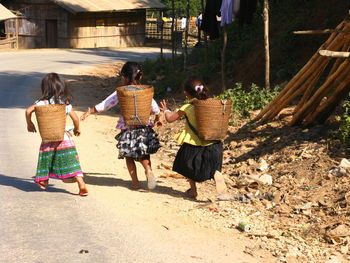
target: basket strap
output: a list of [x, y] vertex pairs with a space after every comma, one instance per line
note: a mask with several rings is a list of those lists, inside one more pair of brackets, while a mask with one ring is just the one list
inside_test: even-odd
[[134, 106], [135, 112], [133, 116], [130, 117], [134, 120], [138, 120], [141, 125], [142, 123], [142, 122], [139, 117], [138, 114], [137, 104], [136, 99], [136, 89], [133, 89], [133, 94]]
[[188, 125], [192, 131], [193, 132], [198, 136], [197, 130], [195, 128], [190, 122], [186, 114], [185, 117]]

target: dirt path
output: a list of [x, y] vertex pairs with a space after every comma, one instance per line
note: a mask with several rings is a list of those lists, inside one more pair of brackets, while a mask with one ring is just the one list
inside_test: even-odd
[[[79, 153], [86, 180], [89, 186], [90, 197], [97, 197], [103, 206], [117, 216], [129, 220], [134, 225], [139, 225], [141, 230], [146, 232], [153, 231], [157, 232], [157, 238], [153, 246], [158, 246], [161, 242], [169, 243], [169, 248], [183, 255], [189, 255], [188, 262], [270, 262], [274, 259], [269, 252], [257, 249], [253, 254], [246, 250], [246, 245], [252, 245], [252, 241], [243, 236], [235, 227], [237, 223], [235, 218], [231, 220], [232, 227], [224, 229], [214, 225], [223, 223], [221, 221], [215, 222], [210, 214], [203, 216], [201, 210], [212, 203], [208, 198], [214, 197], [204, 193], [198, 202], [186, 199], [183, 193], [188, 187], [187, 183], [184, 179], [160, 178], [168, 171], [161, 165], [165, 163], [161, 155], [152, 155], [152, 165], [155, 173], [158, 177], [158, 186], [152, 193], [146, 190], [146, 179], [141, 165], [137, 164], [139, 177], [143, 190], [133, 191], [129, 189], [130, 179], [124, 160], [117, 159], [116, 142], [114, 136], [119, 132], [114, 128], [119, 115], [114, 110], [106, 113], [90, 116], [81, 123], [82, 136], [75, 139]], [[77, 108], [80, 116], [87, 105], [92, 106], [99, 102], [105, 91], [103, 87], [95, 87], [100, 82], [89, 81], [79, 81], [71, 83], [72, 88], [75, 95], [77, 105], [84, 105]], [[172, 258], [165, 262], [176, 262]]]
[[[327, 172], [345, 157], [344, 148], [321, 132], [319, 128], [307, 130], [287, 127], [284, 123], [290, 116], [291, 108], [282, 114], [281, 118], [270, 124], [256, 127], [236, 126], [230, 127], [228, 140], [226, 140], [224, 156], [224, 172], [230, 191], [236, 199], [231, 202], [220, 202], [215, 199], [215, 188], [213, 182], [199, 183], [199, 199], [195, 201], [184, 198], [183, 192], [189, 187], [185, 179], [171, 171], [171, 166], [178, 147], [172, 136], [181, 129], [181, 123], [167, 124], [157, 130], [160, 136], [163, 147], [152, 157], [153, 167], [158, 179], [159, 185], [154, 192], [128, 190], [130, 179], [123, 160], [118, 160], [114, 137], [119, 132], [114, 129], [118, 116], [118, 108], [89, 118], [82, 123], [83, 137], [76, 139], [87, 181], [93, 191], [107, 206], [119, 211], [121, 216], [145, 223], [141, 228], [146, 230], [154, 228], [164, 235], [157, 240], [172, 240], [178, 245], [182, 243], [179, 237], [185, 237], [189, 240], [196, 240], [197, 244], [210, 242], [211, 246], [208, 253], [205, 248], [197, 250], [192, 246], [181, 251], [191, 253], [191, 260], [195, 259], [207, 262], [242, 262], [321, 262], [347, 262], [348, 246], [347, 232], [348, 228], [341, 215], [346, 208], [346, 204], [338, 208], [338, 215], [325, 208], [326, 215], [319, 209], [320, 205], [312, 200], [320, 199], [323, 208], [336, 206], [340, 200], [348, 200], [343, 190], [337, 188], [338, 181], [344, 183], [347, 179], [340, 177], [334, 178]], [[118, 84], [115, 76], [122, 64], [115, 63], [100, 66], [80, 74], [81, 78], [72, 79], [70, 83], [77, 99], [78, 110], [85, 110], [88, 106], [92, 106], [111, 93]], [[238, 222], [243, 219], [251, 222], [253, 230], [248, 233], [241, 233], [236, 229]], [[272, 175], [273, 185], [265, 185], [253, 179], [267, 173]], [[140, 179], [145, 180], [141, 166], [138, 166]], [[321, 199], [325, 196], [331, 197], [327, 204]], [[323, 186], [324, 184], [329, 186], [325, 194]], [[142, 189], [146, 189], [145, 181]], [[310, 208], [304, 204], [312, 204]]]

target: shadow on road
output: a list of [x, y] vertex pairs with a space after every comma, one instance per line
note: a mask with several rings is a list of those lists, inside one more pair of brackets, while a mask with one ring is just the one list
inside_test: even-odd
[[34, 182], [29, 180], [30, 179], [25, 179], [9, 176], [4, 175], [0, 174], [0, 185], [12, 187], [22, 191], [29, 192], [45, 191], [48, 192], [58, 192], [67, 193], [71, 194], [71, 193], [63, 189], [59, 189], [54, 187], [50, 184], [49, 185], [46, 189], [47, 190], [41, 190]]
[[[86, 183], [92, 185], [104, 186], [108, 186], [113, 187], [113, 186], [122, 187], [130, 189], [130, 181], [128, 180], [124, 180], [120, 178], [111, 177], [93, 176], [95, 175], [99, 175], [99, 173], [84, 173], [84, 178]], [[164, 185], [159, 185], [151, 192], [159, 194], [166, 195], [167, 195], [178, 198], [183, 198], [185, 197], [183, 192], [181, 191], [176, 190], [171, 187], [163, 186]], [[145, 187], [143, 192], [147, 193], [148, 192]], [[141, 189], [140, 191], [141, 193], [143, 189]], [[141, 182], [141, 186], [142, 184], [144, 182]]]

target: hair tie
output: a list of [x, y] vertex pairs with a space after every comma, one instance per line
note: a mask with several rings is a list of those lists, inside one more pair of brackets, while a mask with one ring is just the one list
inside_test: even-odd
[[201, 93], [203, 91], [204, 87], [203, 85], [197, 85], [196, 87], [195, 85], [195, 90], [197, 93]]

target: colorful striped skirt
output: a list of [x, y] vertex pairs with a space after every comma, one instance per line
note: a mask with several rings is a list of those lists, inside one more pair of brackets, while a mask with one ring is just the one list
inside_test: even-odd
[[37, 169], [36, 175], [34, 181], [36, 182], [48, 180], [50, 177], [62, 179], [70, 178], [76, 176], [82, 176], [83, 174], [81, 168], [77, 151], [73, 139], [69, 139], [59, 142], [54, 142], [42, 143], [40, 147], [39, 154]]

